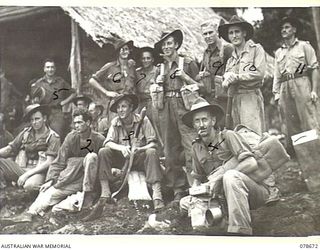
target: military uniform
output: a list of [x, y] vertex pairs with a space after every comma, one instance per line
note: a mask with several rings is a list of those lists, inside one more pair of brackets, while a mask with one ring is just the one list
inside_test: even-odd
[[139, 105], [137, 110], [138, 114], [144, 106], [147, 110], [147, 115], [153, 126], [157, 126], [158, 130], [159, 130], [160, 123], [159, 118], [158, 111], [157, 109], [153, 107], [150, 92], [150, 85], [155, 83], [155, 81], [157, 73], [157, 67], [153, 66], [151, 71], [147, 71], [143, 68], [139, 68], [136, 70], [137, 74], [137, 77], [141, 79], [136, 86], [137, 91], [137, 95], [139, 98]]
[[69, 129], [65, 130], [67, 126], [71, 116], [69, 110], [66, 110], [65, 107], [61, 107], [60, 103], [68, 97], [72, 93], [76, 91], [71, 88], [70, 84], [66, 82], [63, 78], [58, 76], [54, 76], [52, 82], [48, 82], [48, 81], [45, 75], [31, 85], [31, 98], [34, 99], [33, 93], [37, 92], [36, 90], [41, 87], [45, 92], [41, 99], [39, 104], [44, 105], [49, 105], [51, 110], [50, 111], [50, 115], [48, 118], [50, 127], [60, 135], [63, 140]]
[[[99, 151], [99, 159], [100, 163], [99, 176], [101, 180], [107, 180], [111, 183], [114, 179], [110, 169], [113, 167], [117, 167], [121, 168], [124, 164], [125, 160], [121, 152], [112, 149], [106, 144], [109, 142], [113, 142], [121, 145], [130, 146], [130, 142], [131, 141], [127, 140], [128, 136], [127, 128], [124, 128], [121, 121], [119, 117], [113, 118], [113, 120], [109, 129], [108, 134], [104, 143], [106, 146]], [[135, 156], [132, 169], [136, 169], [145, 171], [146, 175], [146, 182], [152, 184], [161, 181], [162, 177], [162, 172], [160, 166], [159, 156], [158, 151], [154, 148], [148, 148], [145, 152], [139, 153]], [[148, 118], [146, 116], [142, 123], [140, 132], [138, 137], [139, 147], [144, 146], [152, 142], [157, 142], [157, 138], [154, 130]], [[133, 114], [133, 124], [130, 130], [135, 132], [137, 128], [141, 119], [138, 114]]]
[[[76, 131], [71, 131], [66, 137], [64, 142], [59, 150], [58, 155], [49, 168], [46, 178], [46, 182], [53, 181], [53, 185], [48, 189], [40, 194], [30, 207], [27, 213], [34, 214], [41, 214], [48, 207], [57, 204], [69, 195], [82, 191], [87, 192], [94, 191], [98, 174], [98, 159], [97, 154], [102, 145], [105, 138], [99, 133], [92, 131], [88, 137], [86, 145], [81, 145], [80, 134]], [[90, 143], [88, 143], [88, 139], [90, 139]]]
[[[17, 181], [20, 176], [30, 169], [34, 168], [38, 164], [39, 158], [43, 157], [44, 159], [48, 156], [56, 157], [61, 144], [59, 135], [54, 131], [48, 128], [46, 132], [38, 138], [35, 138], [34, 130], [30, 127], [28, 127], [18, 134], [18, 135], [13, 141], [8, 144], [12, 149], [15, 155], [18, 155], [20, 151], [25, 152], [23, 158], [27, 158], [24, 161], [25, 165], [22, 166], [10, 159], [0, 158], [0, 170], [5, 180], [10, 181]], [[38, 190], [44, 182], [46, 173], [40, 173], [34, 175], [27, 179], [24, 185], [24, 189], [34, 190]]]
[[265, 125], [264, 106], [262, 93], [260, 89], [262, 87], [265, 70], [266, 61], [265, 60], [265, 52], [260, 44], [255, 44], [252, 40], [248, 40], [245, 44], [244, 48], [240, 55], [237, 55], [236, 51], [233, 51], [232, 55], [227, 62], [226, 68], [226, 72], [234, 72], [237, 76], [237, 81], [233, 83], [235, 90], [232, 105], [232, 113], [233, 125], [244, 124], [261, 135], [265, 130]]
[[[182, 121], [182, 117], [187, 111], [184, 105], [180, 90], [184, 83], [179, 77], [173, 77], [176, 70], [177, 70], [179, 62], [179, 57], [178, 55], [169, 68], [169, 64], [166, 60], [164, 63], [164, 71], [165, 79], [163, 84], [164, 92], [164, 108], [159, 111], [159, 116], [161, 133], [164, 145], [165, 164], [167, 168], [166, 178], [167, 180], [167, 185], [175, 189], [179, 188], [183, 188], [188, 185], [185, 173], [182, 168], [184, 164], [189, 173], [191, 170], [191, 154], [192, 141], [197, 135], [195, 131], [185, 125]], [[195, 79], [199, 72], [197, 64], [190, 57], [184, 57], [183, 69], [186, 74], [193, 79]], [[182, 157], [179, 156], [183, 153]]]
[[285, 121], [287, 128], [289, 137], [304, 131], [312, 129], [317, 129], [319, 132], [319, 117], [317, 104], [312, 102], [310, 96], [312, 85], [308, 74], [308, 70], [314, 70], [319, 68], [319, 66], [315, 52], [309, 42], [295, 39], [294, 43], [289, 47], [284, 44], [276, 51], [275, 58], [275, 66], [273, 88], [273, 93], [280, 97], [279, 102], [281, 113]]
[[[256, 157], [249, 145], [242, 136], [231, 130], [225, 130], [221, 132], [216, 131], [215, 139], [211, 144], [216, 146], [207, 145], [199, 138], [194, 141], [192, 148], [193, 169], [192, 174], [194, 178], [203, 183], [210, 179], [210, 175], [216, 171], [220, 171], [224, 194], [228, 205], [228, 232], [233, 233], [252, 234], [250, 210], [257, 208], [265, 204], [269, 197], [269, 185], [263, 181], [258, 183], [247, 175], [234, 169], [240, 163], [249, 157]], [[182, 209], [189, 210], [192, 202], [194, 202], [194, 197], [188, 196], [179, 201]]]
[[[208, 100], [210, 104], [214, 100], [226, 110], [227, 102], [227, 98], [226, 93], [222, 96], [222, 88], [218, 89], [215, 85], [215, 77], [218, 76], [222, 77], [225, 71], [227, 61], [230, 57], [233, 51], [233, 45], [226, 43], [222, 43], [221, 48], [215, 47], [212, 51], [212, 49], [207, 48], [204, 53], [202, 62], [200, 67], [200, 71], [204, 70], [210, 73], [208, 81], [211, 83], [211, 93], [204, 93], [204, 98]], [[222, 120], [221, 123], [225, 123]], [[216, 96], [220, 94], [221, 96]], [[221, 83], [220, 86], [221, 88]]]
[[[136, 93], [136, 88], [135, 84], [137, 79], [136, 73], [134, 65], [128, 64], [127, 66], [121, 65], [119, 61], [116, 61], [110, 62], [106, 64], [94, 74], [93, 73], [92, 78], [102, 85], [101, 86], [107, 90], [116, 92], [120, 94], [127, 93]], [[106, 114], [108, 118], [109, 122], [109, 127], [111, 121], [116, 115], [111, 112], [107, 112]], [[109, 111], [109, 106], [111, 98], [109, 100], [104, 102], [103, 105], [105, 110]]]

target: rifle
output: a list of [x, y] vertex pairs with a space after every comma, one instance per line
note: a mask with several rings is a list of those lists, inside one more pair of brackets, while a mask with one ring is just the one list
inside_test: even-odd
[[132, 153], [131, 154], [129, 159], [126, 159], [125, 166], [124, 164], [123, 170], [124, 174], [125, 174], [121, 185], [120, 188], [111, 195], [111, 198], [113, 198], [121, 192], [127, 181], [129, 173], [130, 173], [132, 167], [135, 154], [133, 153], [133, 149], [135, 146], [135, 142], [137, 141], [141, 128], [142, 124], [146, 114], [146, 107], [143, 107], [140, 113], [140, 120], [136, 130], [134, 134], [133, 142], [131, 148]]

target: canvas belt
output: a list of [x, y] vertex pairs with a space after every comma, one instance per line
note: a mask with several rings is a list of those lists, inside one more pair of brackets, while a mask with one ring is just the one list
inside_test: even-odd
[[291, 80], [299, 78], [306, 76], [308, 76], [308, 74], [306, 71], [301, 73], [299, 72], [297, 72], [293, 74], [290, 74], [282, 75], [280, 79], [280, 83]]
[[165, 97], [169, 97], [170, 98], [175, 97], [179, 98], [182, 97], [181, 94], [180, 90], [172, 90], [170, 91], [165, 91], [164, 95]]

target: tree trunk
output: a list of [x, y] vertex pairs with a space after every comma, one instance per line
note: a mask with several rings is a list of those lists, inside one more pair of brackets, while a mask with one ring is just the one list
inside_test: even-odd
[[317, 42], [317, 46], [316, 50], [317, 50], [318, 59], [320, 59], [320, 8], [318, 7], [312, 7], [312, 11], [314, 27], [315, 29]]

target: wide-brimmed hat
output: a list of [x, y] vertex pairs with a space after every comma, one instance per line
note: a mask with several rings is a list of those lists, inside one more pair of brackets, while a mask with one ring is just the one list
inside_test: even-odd
[[161, 52], [162, 50], [161, 45], [164, 40], [170, 36], [174, 37], [174, 39], [178, 44], [178, 50], [181, 46], [183, 41], [183, 34], [181, 30], [175, 30], [171, 32], [162, 32], [162, 34], [160, 39], [157, 43], [156, 42], [154, 47], [157, 52]]
[[285, 16], [287, 17], [283, 17], [281, 20], [280, 25], [281, 26], [285, 23], [289, 23], [296, 28], [297, 32], [301, 31], [302, 26], [299, 20], [298, 19], [291, 16]]
[[49, 111], [49, 109], [47, 105], [41, 105], [37, 103], [36, 104], [32, 104], [27, 106], [25, 109], [23, 119], [24, 121], [28, 121], [32, 114], [36, 113], [35, 112], [39, 111], [44, 115], [48, 115]]
[[236, 25], [241, 27], [245, 30], [247, 34], [245, 39], [248, 40], [252, 38], [254, 30], [252, 25], [241, 18], [235, 15], [230, 19], [229, 23], [221, 25], [218, 28], [219, 36], [221, 37], [228, 42], [230, 42], [229, 38], [228, 37], [228, 33], [229, 27]]
[[193, 128], [193, 115], [198, 112], [200, 111], [204, 111], [206, 110], [212, 113], [216, 118], [216, 120], [217, 122], [222, 119], [224, 115], [224, 111], [222, 107], [216, 103], [210, 104], [203, 98], [199, 97], [200, 98], [197, 98], [191, 107], [191, 110], [185, 114], [183, 115], [182, 119], [183, 123], [187, 125], [189, 127]]
[[88, 104], [90, 104], [92, 101], [92, 99], [87, 96], [83, 95], [79, 95], [75, 97], [72, 99], [72, 102], [76, 105], [77, 105], [77, 101], [82, 100], [86, 102]]
[[132, 50], [134, 46], [134, 44], [133, 40], [125, 41], [126, 40], [121, 40], [117, 43], [116, 43], [114, 47], [116, 52], [118, 53], [122, 47], [124, 47], [126, 45], [128, 46], [130, 50]]
[[133, 105], [133, 110], [135, 110], [138, 106], [139, 101], [137, 96], [134, 94], [122, 94], [111, 101], [110, 110], [112, 112], [117, 113], [117, 106], [120, 101], [125, 99], [130, 101]]

